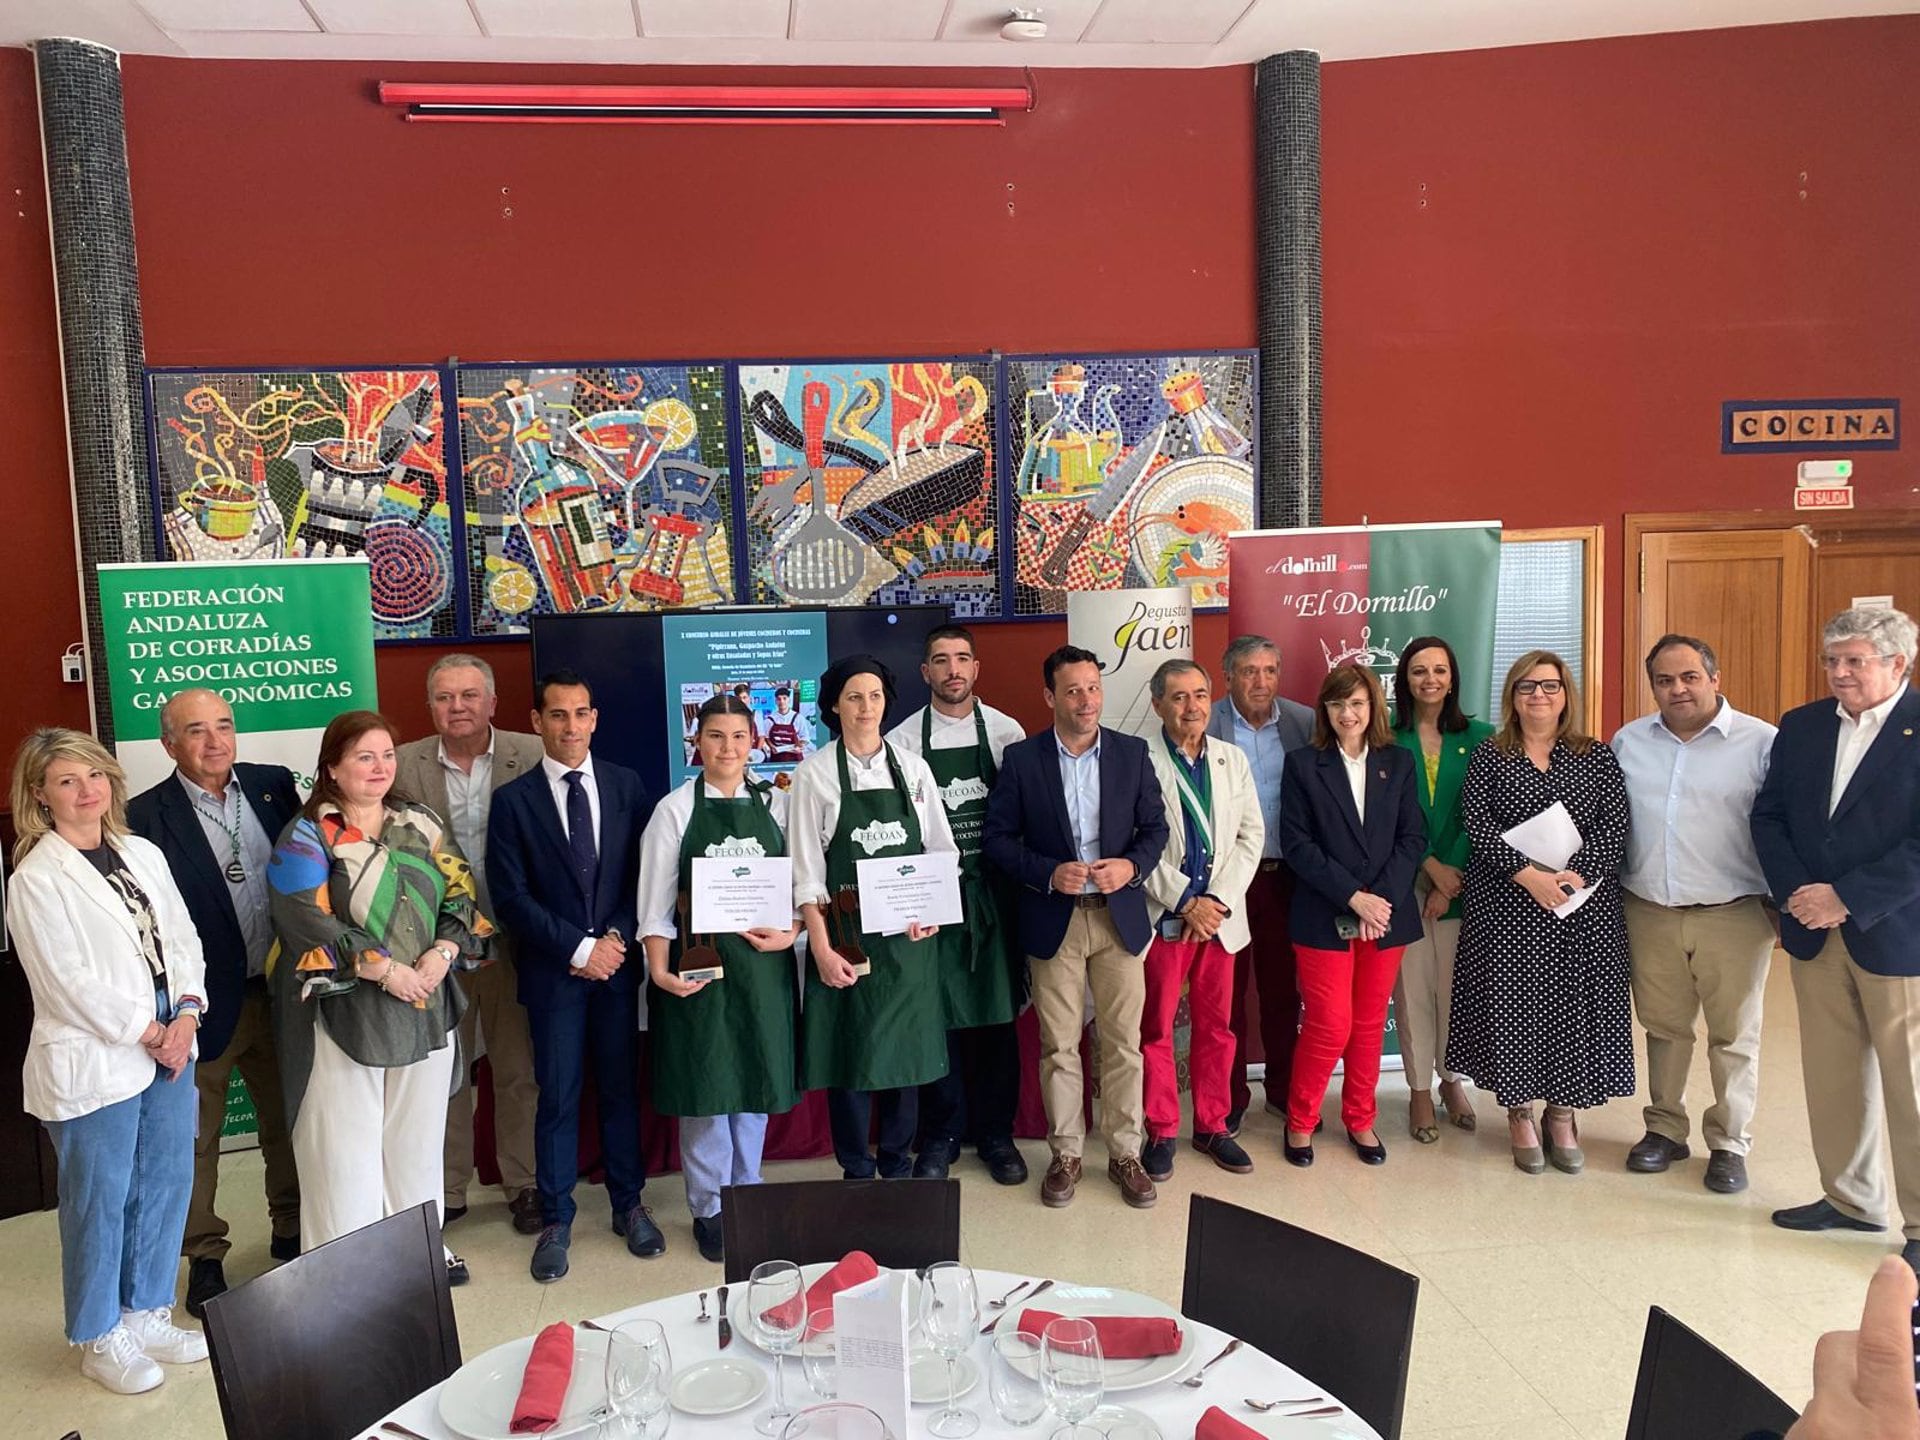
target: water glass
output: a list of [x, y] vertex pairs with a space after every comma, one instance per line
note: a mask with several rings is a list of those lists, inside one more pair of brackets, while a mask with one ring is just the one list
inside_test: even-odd
[[651, 1439], [665, 1434], [670, 1420], [670, 1397], [673, 1371], [671, 1354], [663, 1326], [654, 1320], [634, 1319], [620, 1324], [608, 1336], [605, 1377], [609, 1411], [607, 1428], [614, 1433]]
[[944, 1408], [928, 1421], [929, 1434], [947, 1440], [960, 1440], [977, 1432], [981, 1421], [977, 1412], [957, 1407], [957, 1361], [971, 1346], [978, 1333], [978, 1294], [972, 1269], [960, 1262], [939, 1262], [928, 1266], [921, 1279], [919, 1312], [922, 1332], [929, 1347], [947, 1362], [947, 1399]]
[[1104, 1394], [1104, 1362], [1097, 1331], [1092, 1322], [1083, 1318], [1061, 1317], [1049, 1323], [1042, 1335], [1040, 1368], [1043, 1390], [1054, 1413], [1068, 1424], [1055, 1433], [1055, 1439], [1082, 1440], [1083, 1435], [1099, 1440], [1098, 1431], [1080, 1426], [1101, 1404]]
[[747, 1323], [753, 1327], [757, 1342], [775, 1358], [774, 1397], [772, 1407], [755, 1418], [754, 1429], [761, 1435], [770, 1437], [782, 1434], [794, 1416], [784, 1397], [784, 1355], [797, 1348], [806, 1325], [804, 1286], [799, 1267], [792, 1262], [777, 1259], [756, 1265], [750, 1273], [747, 1297]]
[[1015, 1428], [1025, 1428], [1039, 1422], [1047, 1413], [1048, 1405], [1041, 1378], [1041, 1340], [1007, 1325], [993, 1335], [988, 1366], [988, 1391], [995, 1413], [1003, 1423]]
[[882, 1418], [868, 1407], [848, 1402], [832, 1402], [805, 1408], [791, 1417], [781, 1436], [781, 1440], [796, 1440], [803, 1436], [808, 1440], [896, 1440]]
[[830, 1305], [810, 1312], [800, 1346], [800, 1353], [804, 1377], [815, 1394], [824, 1400], [833, 1400], [837, 1394], [837, 1346], [834, 1333], [834, 1311]]

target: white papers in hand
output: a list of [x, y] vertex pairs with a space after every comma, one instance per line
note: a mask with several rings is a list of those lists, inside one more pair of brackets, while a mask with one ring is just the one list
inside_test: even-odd
[[911, 922], [929, 926], [962, 923], [957, 852], [941, 851], [856, 860], [856, 878], [858, 886], [862, 928], [871, 933], [894, 936], [905, 932]]
[[894, 1436], [907, 1435], [910, 1406], [908, 1288], [904, 1272], [885, 1272], [869, 1282], [838, 1292], [833, 1301], [837, 1367], [837, 1398], [864, 1405], [880, 1416]]
[[[1556, 802], [1533, 817], [1503, 832], [1502, 838], [1508, 845], [1548, 871], [1562, 871], [1584, 842], [1563, 802]], [[1592, 894], [1592, 887], [1584, 887], [1577, 890], [1551, 912], [1563, 920], [1579, 909]]]

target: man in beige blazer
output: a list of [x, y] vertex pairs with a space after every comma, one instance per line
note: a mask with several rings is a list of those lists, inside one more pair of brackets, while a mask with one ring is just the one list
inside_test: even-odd
[[[472, 865], [482, 912], [495, 919], [486, 876], [486, 837], [492, 795], [501, 785], [538, 770], [544, 749], [534, 735], [496, 729], [492, 723], [497, 698], [492, 667], [475, 655], [455, 653], [439, 657], [427, 674], [428, 699], [436, 734], [399, 746], [395, 787], [443, 816]], [[535, 1183], [533, 1140], [537, 1094], [527, 1014], [517, 999], [511, 936], [497, 928], [487, 954], [476, 967], [454, 972], [468, 1002], [461, 1024], [463, 1053], [472, 1056], [482, 1035], [492, 1074], [496, 1155], [515, 1230], [534, 1234], [542, 1227]], [[467, 1186], [474, 1168], [473, 1091], [464, 1084], [449, 1103], [443, 1161], [445, 1218], [449, 1224], [467, 1213]]]
[[1150, 678], [1150, 695], [1163, 729], [1148, 742], [1153, 771], [1162, 788], [1169, 830], [1165, 851], [1144, 882], [1155, 933], [1145, 956], [1146, 997], [1141, 1026], [1147, 1142], [1141, 1161], [1151, 1180], [1171, 1178], [1180, 1116], [1171, 1034], [1183, 983], [1187, 986], [1191, 1019], [1191, 1083], [1194, 1119], [1193, 1147], [1233, 1174], [1252, 1171], [1251, 1159], [1232, 1136], [1228, 1118], [1235, 1043], [1230, 1021], [1236, 953], [1248, 945], [1247, 892], [1261, 862], [1266, 836], [1259, 793], [1246, 755], [1236, 744], [1208, 734], [1212, 702], [1206, 671], [1190, 660], [1168, 660]]

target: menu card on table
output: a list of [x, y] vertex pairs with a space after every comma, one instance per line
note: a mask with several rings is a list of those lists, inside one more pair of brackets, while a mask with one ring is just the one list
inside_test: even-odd
[[839, 1399], [863, 1404], [880, 1416], [892, 1434], [905, 1437], [910, 1409], [908, 1275], [895, 1271], [837, 1293], [833, 1301]]

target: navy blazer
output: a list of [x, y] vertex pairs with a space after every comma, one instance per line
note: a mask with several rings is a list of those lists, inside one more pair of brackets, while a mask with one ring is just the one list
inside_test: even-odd
[[[1053, 891], [1050, 877], [1057, 866], [1077, 859], [1059, 766], [1057, 732], [1051, 727], [1006, 748], [996, 783], [990, 793], [983, 831], [983, 851], [988, 861], [1019, 885], [1018, 927], [1023, 952], [1043, 959], [1057, 953], [1073, 911], [1073, 899]], [[1144, 739], [1103, 727], [1100, 732], [1101, 858], [1128, 858], [1136, 868], [1133, 881], [1108, 897], [1109, 910], [1122, 942], [1131, 951], [1143, 953], [1153, 935], [1143, 883], [1162, 856], [1169, 834], [1162, 793]]]
[[[221, 1056], [233, 1035], [247, 980], [247, 953], [223, 859], [217, 858], [176, 772], [127, 803], [128, 828], [157, 846], [163, 853], [201, 939], [205, 963], [208, 1008], [198, 1035], [199, 1059], [209, 1061]], [[298, 811], [302, 800], [293, 775], [286, 767], [236, 762], [233, 770], [245, 798], [273, 845]]]
[[1288, 754], [1282, 777], [1281, 822], [1282, 848], [1297, 880], [1291, 905], [1290, 932], [1293, 943], [1317, 949], [1345, 950], [1351, 942], [1337, 934], [1336, 918], [1352, 915], [1348, 902], [1357, 890], [1381, 897], [1392, 905], [1391, 927], [1377, 943], [1383, 948], [1403, 946], [1421, 938], [1424, 931], [1414, 891], [1415, 874], [1427, 851], [1427, 832], [1416, 793], [1414, 759], [1409, 751], [1396, 744], [1370, 751], [1367, 759], [1364, 826], [1356, 809], [1348, 776], [1337, 746], [1302, 749]]
[[[637, 991], [640, 969], [636, 931], [639, 839], [651, 809], [636, 772], [596, 756], [593, 767], [600, 808], [599, 863], [594, 894], [586, 894], [571, 862], [566, 832], [543, 765], [496, 790], [489, 811], [486, 868], [497, 919], [514, 937], [518, 1000], [530, 1010], [584, 1004], [601, 983], [615, 991]], [[606, 982], [586, 982], [574, 978], [570, 961], [582, 938], [617, 930], [627, 941], [629, 960]]]
[[1766, 778], [1751, 811], [1751, 833], [1774, 901], [1780, 905], [1781, 944], [1796, 958], [1811, 959], [1825, 945], [1826, 933], [1805, 927], [1783, 909], [1792, 892], [1809, 883], [1830, 883], [1851, 912], [1841, 928], [1850, 955], [1865, 971], [1886, 976], [1920, 976], [1920, 692], [1909, 685], [1864, 756], [1836, 807], [1828, 814], [1840, 726], [1835, 700], [1827, 699], [1796, 708], [1782, 717]]

